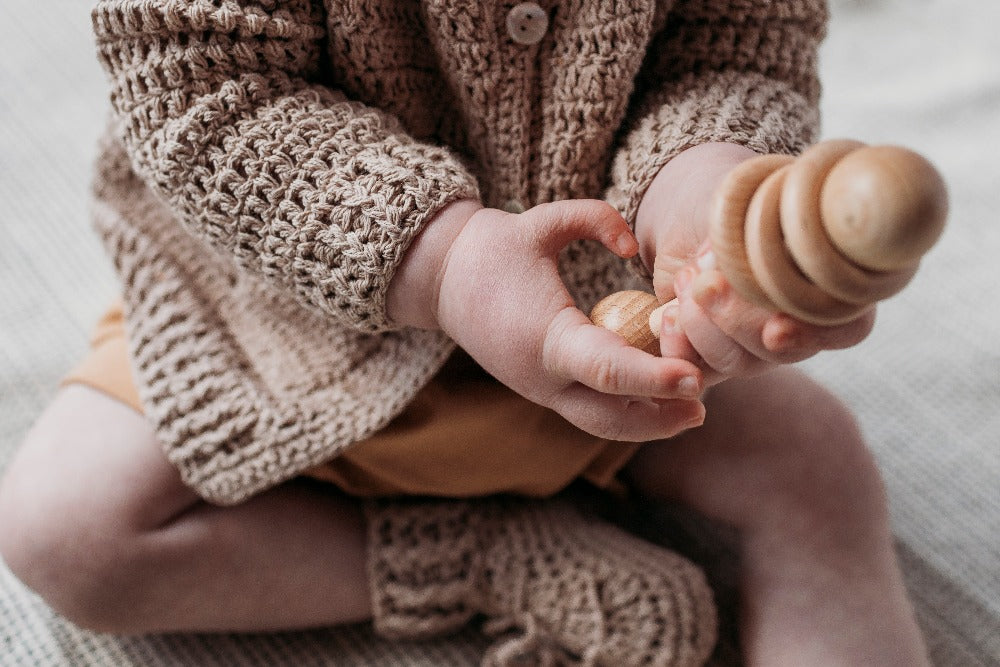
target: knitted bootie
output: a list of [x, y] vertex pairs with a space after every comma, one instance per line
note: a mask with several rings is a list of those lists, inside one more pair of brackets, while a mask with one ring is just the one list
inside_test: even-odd
[[375, 627], [381, 635], [397, 638], [425, 638], [456, 630], [478, 614], [486, 617], [485, 631], [507, 633], [487, 654], [483, 664], [694, 665], [705, 662], [715, 641], [716, 619], [712, 595], [700, 570], [675, 553], [639, 539], [603, 521], [580, 513], [564, 500], [491, 499], [470, 501], [382, 501], [367, 503], [369, 564]]

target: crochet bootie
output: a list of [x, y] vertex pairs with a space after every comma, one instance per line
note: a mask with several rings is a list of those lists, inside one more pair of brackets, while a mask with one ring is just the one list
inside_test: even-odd
[[712, 594], [700, 570], [679, 555], [633, 536], [605, 522], [583, 514], [562, 500], [543, 501], [504, 498], [469, 501], [380, 501], [367, 504], [369, 564], [375, 629], [385, 637], [417, 639], [455, 631], [476, 616], [485, 616], [484, 631], [505, 634], [488, 652], [483, 664], [697, 665], [707, 660], [715, 640], [716, 620]]

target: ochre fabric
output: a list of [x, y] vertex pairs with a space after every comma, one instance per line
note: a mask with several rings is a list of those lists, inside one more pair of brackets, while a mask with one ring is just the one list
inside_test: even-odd
[[63, 377], [62, 386], [76, 383], [84, 384], [109, 395], [141, 413], [143, 409], [127, 354], [127, 343], [124, 326], [124, 318], [121, 303], [115, 303], [102, 316], [95, 327], [91, 337], [89, 350], [78, 365], [69, 373]]
[[[454, 353], [442, 370], [388, 426], [326, 463], [303, 471], [306, 476], [334, 483], [345, 492], [361, 497], [382, 497], [402, 495], [468, 497], [505, 493], [542, 497], [554, 495], [578, 477], [604, 488], [614, 486], [616, 473], [634, 453], [639, 445], [598, 439], [579, 430], [552, 411], [528, 401], [489, 376], [463, 352]], [[100, 320], [91, 339], [91, 349], [80, 364], [62, 380], [64, 384], [81, 383], [101, 391], [143, 413], [127, 355], [124, 321], [120, 303], [113, 305]]]
[[[818, 124], [817, 47], [826, 25], [823, 0], [622, 0], [612, 5], [601, 0], [542, 0], [549, 27], [533, 45], [515, 42], [505, 25], [513, 0], [342, 3], [329, 0], [99, 0], [92, 14], [97, 51], [110, 83], [111, 119], [97, 164], [95, 222], [120, 274], [130, 335], [128, 346], [139, 394], [167, 455], [187, 484], [212, 503], [233, 504], [349, 450], [403, 412], [451, 355], [453, 343], [442, 333], [399, 328], [385, 314], [386, 290], [412, 240], [444, 205], [470, 197], [497, 208], [512, 200], [526, 207], [566, 198], [605, 198], [632, 224], [642, 196], [662, 165], [690, 146], [712, 141], [734, 142], [761, 152], [796, 153], [814, 140]], [[581, 310], [612, 291], [638, 285], [625, 263], [592, 243], [577, 242], [562, 253], [560, 271]]]

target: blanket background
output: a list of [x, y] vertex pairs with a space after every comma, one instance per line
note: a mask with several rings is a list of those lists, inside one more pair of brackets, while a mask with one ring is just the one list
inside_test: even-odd
[[[857, 349], [820, 355], [802, 366], [853, 405], [884, 471], [905, 572], [937, 665], [1000, 665], [1000, 301], [997, 296], [1000, 248], [1000, 172], [996, 154], [1000, 146], [1000, 3], [975, 0], [831, 0], [833, 21], [822, 54], [824, 89], [824, 138], [847, 136], [874, 143], [900, 143], [925, 153], [946, 174], [952, 202], [950, 226], [909, 289], [882, 307], [874, 334]], [[0, 11], [0, 454], [0, 468], [53, 393], [58, 379], [84, 352], [89, 328], [117, 290], [115, 280], [88, 222], [89, 168], [105, 111], [105, 84], [90, 43], [89, 3], [78, 0], [5, 0]], [[0, 566], [0, 665], [459, 665], [475, 664], [484, 642], [473, 633], [426, 644], [392, 644], [376, 640], [365, 625], [334, 630], [264, 635], [118, 637], [86, 633], [59, 618]]]

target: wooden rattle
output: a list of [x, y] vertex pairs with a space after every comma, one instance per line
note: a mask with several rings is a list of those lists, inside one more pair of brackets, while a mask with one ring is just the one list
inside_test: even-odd
[[[743, 298], [814, 324], [833, 325], [850, 321], [875, 302], [896, 294], [911, 280], [923, 255], [933, 246], [942, 232], [947, 210], [947, 195], [941, 175], [925, 158], [907, 149], [893, 146], [868, 146], [851, 140], [833, 140], [817, 144], [798, 157], [766, 155], [743, 162], [726, 177], [715, 194], [711, 210], [709, 237], [720, 270]], [[630, 291], [610, 295], [596, 305], [590, 317], [595, 323], [621, 333], [636, 347], [651, 349], [659, 336], [648, 321], [657, 304], [654, 296]]]

